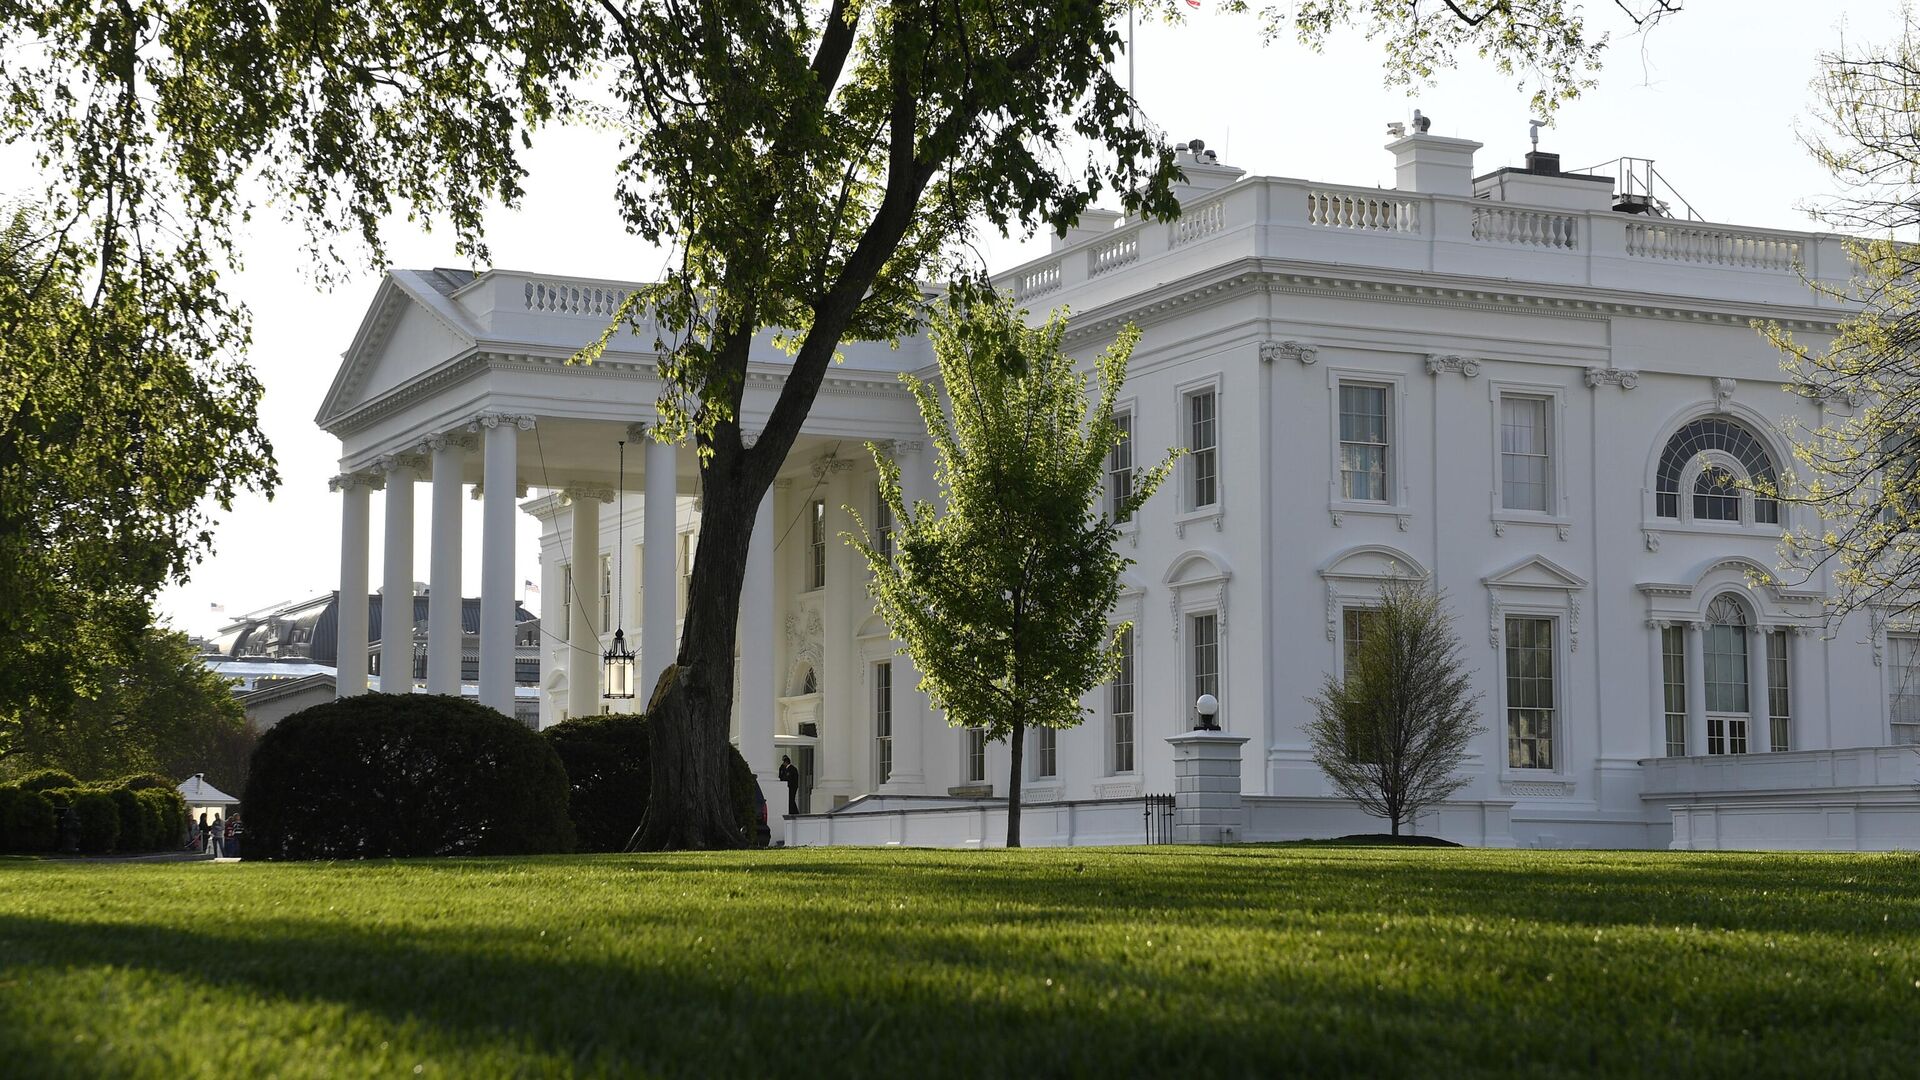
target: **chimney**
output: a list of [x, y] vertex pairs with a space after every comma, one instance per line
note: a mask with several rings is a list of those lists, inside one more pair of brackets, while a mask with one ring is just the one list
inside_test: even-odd
[[1472, 196], [1474, 192], [1473, 175], [1473, 155], [1483, 144], [1469, 140], [1436, 136], [1417, 131], [1388, 143], [1385, 148], [1395, 155], [1395, 185], [1398, 190], [1428, 194]]
[[1217, 152], [1207, 148], [1203, 140], [1195, 139], [1175, 146], [1176, 161], [1184, 176], [1173, 185], [1174, 196], [1183, 204], [1202, 195], [1228, 186], [1244, 174], [1244, 170], [1220, 164]]

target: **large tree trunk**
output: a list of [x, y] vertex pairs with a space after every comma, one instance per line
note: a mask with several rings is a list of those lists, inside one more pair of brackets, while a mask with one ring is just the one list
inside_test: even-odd
[[1015, 718], [1010, 745], [1011, 749], [1008, 800], [1008, 818], [1006, 844], [1008, 848], [1020, 848], [1022, 767], [1024, 754], [1024, 733], [1026, 726], [1023, 719]]

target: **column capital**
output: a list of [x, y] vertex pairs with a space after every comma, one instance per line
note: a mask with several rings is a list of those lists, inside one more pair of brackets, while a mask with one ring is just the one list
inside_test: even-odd
[[342, 473], [328, 479], [329, 491], [342, 492], [358, 488], [377, 489], [384, 487], [385, 477], [383, 472], [368, 471]]
[[658, 425], [641, 422], [635, 422], [627, 425], [625, 432], [626, 441], [630, 443], [641, 443], [653, 440], [653, 429]]
[[614, 502], [615, 494], [612, 488], [586, 485], [569, 485], [560, 492], [570, 501], [592, 501], [602, 503]]
[[376, 464], [379, 469], [390, 476], [400, 473], [412, 473], [412, 479], [419, 480], [425, 477], [428, 462], [426, 457], [416, 453], [403, 453], [382, 456]]
[[874, 443], [875, 446], [884, 451], [888, 456], [897, 460], [904, 456], [915, 455], [924, 451], [926, 443], [922, 440], [887, 440]]
[[[470, 499], [474, 501], [481, 501], [485, 493], [485, 487], [484, 480], [471, 485]], [[515, 488], [516, 498], [526, 498], [530, 487], [524, 482], [516, 482]]]
[[493, 429], [504, 425], [514, 427], [520, 430], [532, 430], [535, 426], [535, 417], [527, 414], [513, 414], [493, 412], [482, 412], [466, 425], [466, 432], [477, 433], [485, 429]]
[[832, 452], [813, 461], [808, 468], [816, 481], [824, 480], [829, 474], [852, 471], [857, 464], [852, 458], [841, 458]]
[[472, 450], [476, 447], [477, 439], [464, 431], [448, 431], [431, 435], [423, 441], [422, 448], [429, 452], [437, 452], [448, 449]]

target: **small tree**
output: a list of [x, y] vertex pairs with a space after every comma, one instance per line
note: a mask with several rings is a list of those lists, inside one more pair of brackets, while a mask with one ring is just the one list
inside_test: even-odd
[[1393, 836], [1425, 809], [1448, 798], [1469, 781], [1456, 773], [1472, 738], [1484, 730], [1477, 720], [1479, 695], [1469, 690], [1469, 679], [1461, 664], [1460, 645], [1440, 596], [1411, 581], [1396, 578], [1382, 586], [1380, 604], [1363, 619], [1340, 676], [1328, 675], [1320, 695], [1309, 699], [1317, 713], [1308, 730], [1315, 760], [1342, 795], [1357, 801], [1367, 812], [1389, 819]]
[[[1111, 415], [1138, 332], [1130, 326], [1094, 363], [1100, 393], [1089, 408], [1089, 378], [1060, 350], [1066, 317], [1057, 311], [1044, 327], [1028, 328], [1005, 301], [991, 295], [953, 302], [933, 323], [932, 339], [952, 419], [933, 386], [904, 375], [938, 451], [936, 476], [946, 509], [904, 503], [896, 465], [874, 448], [883, 496], [895, 519], [893, 555], [881, 551], [873, 534], [850, 539], [873, 568], [872, 592], [883, 615], [922, 674], [921, 688], [954, 725], [983, 728], [988, 738], [1011, 740], [1007, 846], [1020, 844], [1020, 780], [1028, 727], [1071, 728], [1083, 719], [1081, 695], [1115, 674], [1122, 631], [1108, 621], [1127, 561], [1114, 550], [1119, 531], [1103, 500], [1107, 456], [1125, 436]], [[1170, 472], [1174, 453], [1138, 475], [1114, 511], [1122, 521], [1136, 512]]]

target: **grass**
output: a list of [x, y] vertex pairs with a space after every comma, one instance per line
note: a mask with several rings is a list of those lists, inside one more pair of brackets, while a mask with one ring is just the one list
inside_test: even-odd
[[321, 865], [8, 863], [0, 866], [0, 1075], [278, 1076], [651, 1074], [717, 1076], [1260, 1075], [1553, 1076], [1557, 1075], [1913, 1076], [1920, 1049], [1920, 859], [1900, 856], [1516, 852], [1387, 848], [1236, 848], [1002, 852], [806, 850], [663, 857], [612, 856]]

